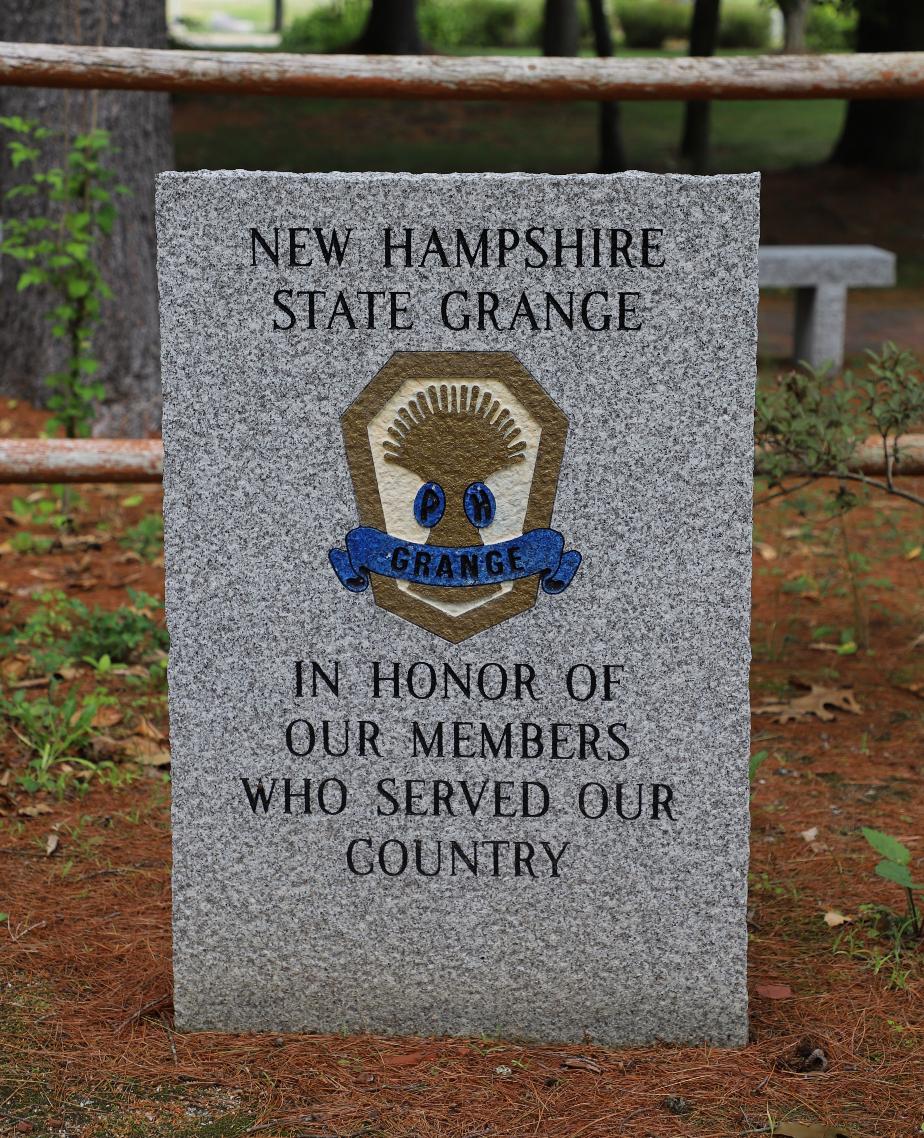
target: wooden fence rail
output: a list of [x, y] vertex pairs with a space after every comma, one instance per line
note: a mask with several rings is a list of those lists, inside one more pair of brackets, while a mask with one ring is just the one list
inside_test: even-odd
[[382, 97], [414, 99], [575, 100], [821, 99], [826, 98], [906, 99], [924, 96], [924, 52], [786, 56], [733, 56], [709, 58], [578, 58], [324, 55], [144, 49], [0, 42], [0, 85], [43, 87], [291, 95], [345, 98]]
[[[163, 447], [160, 439], [27, 439], [0, 439], [0, 483], [127, 482], [157, 482], [161, 480], [163, 468]], [[905, 476], [924, 476], [924, 435], [909, 435], [902, 438], [900, 445], [900, 462], [894, 467], [893, 474]], [[851, 470], [873, 476], [884, 474], [885, 466], [881, 440], [870, 439], [859, 448]]]

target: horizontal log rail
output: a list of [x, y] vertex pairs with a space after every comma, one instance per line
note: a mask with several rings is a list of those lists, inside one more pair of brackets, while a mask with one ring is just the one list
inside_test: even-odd
[[[81, 482], [92, 483], [121, 482], [160, 482], [163, 470], [163, 447], [160, 439], [83, 439], [79, 440], [30, 438], [26, 439], [0, 439], [0, 484]], [[924, 476], [924, 435], [905, 435], [900, 441], [900, 462], [893, 467], [894, 476]], [[885, 464], [880, 440], [870, 439], [858, 449], [851, 471], [871, 476], [884, 476]]]
[[163, 447], [160, 439], [60, 439], [28, 438], [24, 439], [0, 439], [0, 483], [127, 482], [160, 482], [163, 470]]
[[341, 98], [382, 97], [413, 99], [567, 100], [864, 99], [904, 99], [924, 97], [924, 52], [688, 58], [579, 58], [323, 55], [146, 49], [0, 42], [0, 85], [36, 87], [319, 96]]

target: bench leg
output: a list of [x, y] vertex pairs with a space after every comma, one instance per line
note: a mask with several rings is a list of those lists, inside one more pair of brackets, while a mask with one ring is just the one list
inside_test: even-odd
[[821, 284], [815, 287], [797, 289], [795, 309], [795, 358], [797, 362], [805, 360], [815, 368], [827, 363], [839, 369], [843, 363], [846, 316], [847, 286], [832, 284]]

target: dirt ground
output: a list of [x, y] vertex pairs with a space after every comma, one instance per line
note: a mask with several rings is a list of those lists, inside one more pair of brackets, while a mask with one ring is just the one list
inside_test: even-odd
[[[168, 730], [164, 687], [139, 666], [120, 675], [81, 661], [59, 684], [61, 689], [108, 692], [115, 700], [99, 728], [116, 760], [106, 784], [74, 774], [63, 794], [23, 787], [29, 752], [6, 721], [0, 735], [0, 1133], [77, 1138], [195, 1138], [244, 1134], [275, 1138], [488, 1138], [791, 1134], [798, 1138], [912, 1137], [924, 1122], [924, 956], [920, 941], [897, 940], [890, 912], [904, 912], [903, 892], [874, 874], [875, 856], [858, 829], [877, 826], [909, 845], [915, 877], [924, 876], [924, 512], [906, 501], [876, 498], [839, 520], [824, 508], [832, 486], [757, 506], [755, 529], [752, 696], [754, 707], [800, 697], [803, 683], [850, 690], [859, 710], [829, 709], [786, 723], [755, 713], [752, 751], [767, 753], [755, 776], [749, 913], [751, 1042], [742, 1051], [660, 1045], [637, 1049], [526, 1044], [492, 1039], [176, 1034], [171, 1008], [169, 779], [160, 734]], [[161, 508], [159, 486], [79, 486], [75, 528], [46, 553], [22, 552], [21, 531], [54, 535], [50, 527], [23, 522], [23, 500], [51, 491], [27, 487], [0, 487], [0, 674], [5, 698], [18, 689], [35, 699], [48, 692], [49, 677], [8, 636], [42, 606], [46, 590], [108, 609], [133, 604], [125, 588], [163, 597], [160, 548], [129, 549], [124, 536]], [[33, 435], [41, 418], [27, 408], [0, 403], [0, 433]], [[140, 737], [154, 742], [135, 754], [126, 742]], [[793, 1130], [793, 1122], [837, 1129]]]

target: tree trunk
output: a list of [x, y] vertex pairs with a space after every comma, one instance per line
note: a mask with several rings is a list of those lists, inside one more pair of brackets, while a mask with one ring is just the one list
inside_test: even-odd
[[[834, 164], [916, 173], [924, 172], [924, 99], [910, 100], [857, 100], [849, 102], [842, 133], [831, 158]], [[860, 0], [857, 39], [857, 50], [861, 52], [924, 51], [924, 4], [919, 0]]]
[[419, 30], [417, 18], [417, 0], [372, 0], [369, 17], [362, 35], [349, 49], [358, 53], [375, 54], [421, 54], [424, 49]]
[[284, 5], [283, 0], [274, 0], [273, 7], [273, 17], [272, 30], [278, 33], [282, 33], [284, 22]]
[[[705, 172], [708, 164], [710, 118], [711, 105], [707, 100], [686, 103], [684, 126], [681, 144], [681, 156], [688, 160], [693, 173], [701, 174]], [[717, 44], [719, 28], [720, 0], [695, 0], [691, 24], [689, 51], [690, 56], [708, 57], [714, 55]]]
[[576, 0], [545, 0], [542, 36], [542, 51], [544, 56], [565, 57], [575, 56], [579, 53], [580, 37], [580, 23]]
[[782, 49], [784, 54], [796, 54], [803, 53], [806, 48], [806, 22], [811, 0], [778, 0], [779, 6], [782, 12], [784, 21], [784, 41]]
[[[621, 129], [621, 116], [619, 103], [615, 101], [604, 101], [599, 104], [599, 128], [600, 152], [599, 173], [613, 173], [628, 169], [628, 164]], [[590, 13], [596, 53], [600, 58], [610, 58], [613, 54], [613, 42], [610, 24], [604, 0], [589, 0]]]
[[[117, 198], [118, 215], [111, 236], [100, 245], [102, 274], [112, 293], [93, 332], [93, 346], [107, 394], [94, 425], [95, 435], [143, 435], [159, 429], [161, 400], [159, 339], [153, 208], [155, 174], [173, 166], [172, 128], [169, 96], [156, 93], [68, 91], [8, 87], [0, 89], [0, 114], [23, 116], [59, 130], [69, 138], [96, 125], [110, 132], [113, 149], [104, 159], [132, 195]], [[23, 42], [104, 44], [118, 46], [167, 47], [164, 0], [6, 0], [0, 6], [0, 40]], [[0, 392], [42, 405], [48, 393], [42, 378], [63, 365], [63, 343], [53, 339], [46, 313], [52, 305], [48, 293], [37, 287], [16, 293], [20, 265], [4, 258], [0, 280]], [[19, 180], [12, 172], [4, 144], [0, 158], [0, 192]], [[52, 164], [59, 164], [65, 146], [45, 148]], [[25, 198], [2, 204], [4, 214], [24, 209]], [[0, 143], [6, 143], [8, 133], [0, 129]]]

